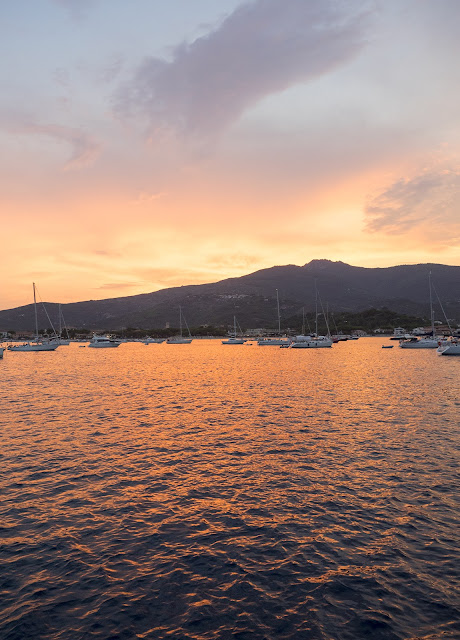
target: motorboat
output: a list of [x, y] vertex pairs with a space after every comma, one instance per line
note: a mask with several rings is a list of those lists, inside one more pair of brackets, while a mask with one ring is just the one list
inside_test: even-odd
[[245, 344], [246, 340], [243, 338], [239, 338], [235, 336], [230, 336], [227, 340], [223, 340], [222, 343], [224, 345], [238, 345]]
[[456, 339], [450, 340], [444, 343], [440, 342], [437, 351], [440, 355], [451, 356], [460, 355], [460, 343]]
[[107, 335], [102, 336], [94, 334], [88, 346], [94, 348], [113, 348], [118, 347], [121, 343], [117, 340]]
[[165, 338], [155, 338], [147, 337], [143, 339], [142, 338], [141, 342], [146, 345], [153, 344], [159, 344], [165, 342]]

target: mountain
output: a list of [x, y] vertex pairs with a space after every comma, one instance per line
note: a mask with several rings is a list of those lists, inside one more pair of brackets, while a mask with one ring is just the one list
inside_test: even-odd
[[[429, 317], [429, 297], [428, 276], [431, 271], [435, 294], [436, 319], [443, 321], [444, 317], [437, 302], [438, 296], [448, 317], [460, 321], [460, 267], [437, 264], [404, 265], [384, 268], [364, 268], [327, 260], [313, 260], [303, 266], [287, 265], [263, 269], [241, 277], [226, 279], [215, 283], [177, 287], [133, 296], [81, 302], [62, 305], [62, 311], [68, 326], [98, 330], [112, 330], [124, 327], [159, 328], [168, 323], [172, 326], [178, 326], [180, 304], [189, 326], [231, 324], [235, 314], [242, 327], [277, 327], [276, 292], [278, 288], [282, 318], [286, 320], [302, 312], [302, 306], [307, 312], [315, 309], [315, 281], [323, 307], [333, 311], [359, 311], [373, 307], [377, 308], [386, 307], [399, 313]], [[33, 304], [0, 312], [0, 330], [32, 330], [34, 323]], [[53, 323], [57, 324], [58, 303], [45, 303], [46, 310]], [[39, 327], [44, 328], [51, 326], [41, 305], [39, 305]]]

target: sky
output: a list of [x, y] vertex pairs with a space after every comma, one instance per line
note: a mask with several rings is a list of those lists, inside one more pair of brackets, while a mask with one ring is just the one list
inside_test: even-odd
[[139, 294], [174, 286], [212, 282], [277, 265], [306, 263], [323, 258], [371, 268], [431, 262], [460, 266], [460, 39], [460, 1], [452, 0], [129, 0], [3, 0], [0, 6], [0, 136], [1, 310], [31, 303], [32, 282], [36, 282], [42, 299], [61, 303]]

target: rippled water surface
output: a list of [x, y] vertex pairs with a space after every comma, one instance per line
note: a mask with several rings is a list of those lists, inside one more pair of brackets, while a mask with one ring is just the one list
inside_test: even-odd
[[252, 345], [224, 346], [213, 340], [194, 341], [191, 345], [122, 344], [118, 349], [97, 350], [71, 345], [50, 353], [6, 353], [0, 364], [1, 402], [0, 637], [4, 640], [131, 639], [287, 639], [460, 639], [459, 584], [459, 486], [460, 358], [442, 358], [431, 350], [381, 350], [382, 339], [371, 338], [334, 345], [332, 349], [290, 350]]

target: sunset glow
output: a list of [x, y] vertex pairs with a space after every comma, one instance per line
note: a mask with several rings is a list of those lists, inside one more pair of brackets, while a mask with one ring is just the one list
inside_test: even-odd
[[427, 262], [460, 265], [460, 157], [458, 53], [459, 3], [451, 0], [354, 0], [344, 3], [327, 0], [174, 0], [168, 4], [160, 0], [17, 0], [2, 7], [2, 47], [4, 63], [0, 72], [3, 89], [0, 107], [2, 247], [3, 280], [1, 310], [30, 303], [32, 281], [37, 282], [43, 299], [62, 303], [145, 293], [166, 287], [215, 281], [279, 264], [304, 264], [317, 257], [368, 267]]

